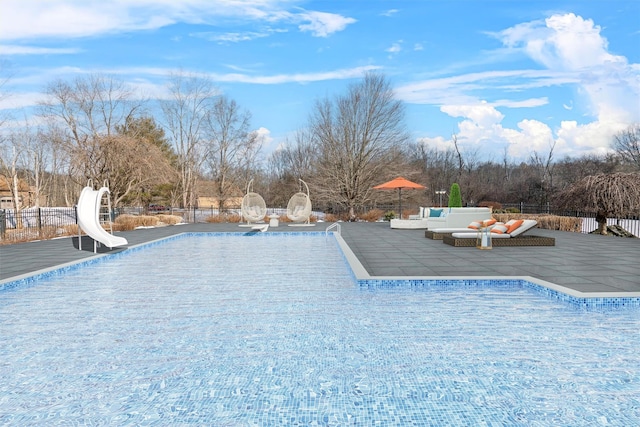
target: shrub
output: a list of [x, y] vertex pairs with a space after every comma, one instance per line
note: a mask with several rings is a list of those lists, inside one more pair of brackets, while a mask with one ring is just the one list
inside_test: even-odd
[[240, 223], [242, 218], [241, 217], [239, 214], [233, 213], [235, 214], [229, 214], [225, 215], [226, 219], [226, 222], [233, 223]]
[[328, 222], [332, 222], [330, 223], [336, 222], [339, 220], [337, 215], [333, 214], [325, 214], [325, 221]]
[[156, 226], [159, 222], [158, 216], [147, 215], [143, 215], [137, 216], [126, 214], [124, 214], [117, 217], [112, 225], [114, 230], [121, 231], [128, 231], [133, 230], [137, 227], [143, 226], [147, 227], [152, 226]]
[[382, 210], [378, 209], [373, 209], [366, 212], [358, 215], [358, 219], [364, 221], [371, 222], [375, 222], [377, 221], [384, 216], [384, 212]]
[[389, 211], [385, 213], [384, 218], [385, 221], [390, 221], [390, 220], [395, 218], [396, 216], [395, 212], [393, 211]]
[[453, 183], [450, 190], [449, 197], [448, 207], [462, 207], [462, 199], [459, 184], [455, 183]]
[[282, 214], [284, 215], [280, 215], [279, 221], [283, 223], [290, 223], [292, 222], [286, 214]]
[[113, 226], [114, 229], [120, 231], [127, 231], [134, 230], [136, 226], [136, 217], [132, 215], [127, 214], [123, 214], [118, 216], [115, 220]]
[[183, 218], [181, 216], [173, 215], [161, 214], [156, 215], [156, 217], [161, 222], [168, 225], [173, 225], [178, 224], [183, 222]]
[[544, 229], [574, 232], [581, 232], [582, 228], [582, 219], [575, 217], [568, 217], [545, 214], [526, 214], [526, 215], [518, 213], [494, 213], [493, 216], [497, 221], [506, 222], [512, 219], [533, 219], [538, 222], [537, 227]]

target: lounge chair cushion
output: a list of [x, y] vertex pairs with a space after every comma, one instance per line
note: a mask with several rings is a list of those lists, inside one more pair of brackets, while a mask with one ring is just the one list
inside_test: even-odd
[[466, 233], [471, 233], [475, 235], [475, 234], [477, 230], [471, 229], [467, 227], [462, 228], [460, 227], [450, 227], [448, 228], [438, 228], [431, 230], [435, 233], [453, 233], [457, 232]]
[[[452, 237], [457, 238], [474, 238], [474, 240], [477, 236], [477, 233], [463, 232], [455, 232], [457, 233], [452, 233]], [[493, 238], [510, 238], [511, 236], [512, 235], [506, 234], [496, 234], [498, 233], [490, 235]]]
[[[518, 221], [522, 221], [521, 225], [511, 233], [502, 233], [504, 234], [496, 233], [492, 233], [492, 238], [508, 238], [515, 237], [522, 234], [537, 225], [537, 221], [533, 220], [516, 220]], [[472, 232], [454, 232], [451, 237], [458, 238], [475, 238], [477, 234]]]
[[508, 233], [513, 237], [514, 237], [522, 234], [528, 230], [536, 226], [537, 225], [537, 221], [533, 220], [524, 220], [520, 226], [516, 229]]

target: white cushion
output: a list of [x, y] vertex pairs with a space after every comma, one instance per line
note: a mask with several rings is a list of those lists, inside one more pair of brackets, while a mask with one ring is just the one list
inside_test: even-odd
[[[460, 232], [454, 233], [453, 232], [452, 237], [457, 238], [476, 238], [477, 236], [477, 232], [473, 232], [471, 229], [472, 232]], [[491, 237], [495, 239], [496, 238], [509, 238], [512, 236], [508, 234], [492, 234]]]
[[477, 231], [469, 228], [452, 227], [454, 228], [440, 228], [430, 229], [435, 233], [477, 233]]
[[510, 236], [514, 237], [519, 235], [536, 226], [537, 225], [537, 221], [533, 220], [524, 220], [523, 224], [515, 230], [509, 234], [511, 235]]

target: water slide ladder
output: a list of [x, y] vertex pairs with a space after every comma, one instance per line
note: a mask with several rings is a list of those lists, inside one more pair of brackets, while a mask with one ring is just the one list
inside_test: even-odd
[[[111, 201], [110, 192], [105, 192], [102, 196], [100, 203], [99, 216], [99, 220], [101, 225], [105, 230], [111, 234], [113, 234], [113, 224], [111, 220], [112, 209], [111, 208]], [[109, 188], [108, 184], [105, 180], [104, 187]]]

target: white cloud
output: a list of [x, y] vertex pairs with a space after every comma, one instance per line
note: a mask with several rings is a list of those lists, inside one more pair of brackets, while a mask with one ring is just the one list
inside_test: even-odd
[[[87, 70], [70, 67], [63, 67], [55, 69], [48, 69], [43, 74], [30, 76], [24, 75], [11, 80], [12, 84], [20, 85], [31, 84], [41, 84], [61, 78], [68, 79], [76, 76], [94, 73], [117, 76], [127, 84], [140, 98], [163, 99], [170, 97], [165, 86], [165, 78], [171, 74], [175, 69], [144, 67], [135, 67], [111, 69]], [[340, 69], [323, 72], [270, 75], [252, 75], [244, 73], [230, 73], [226, 74], [208, 73], [199, 73], [202, 77], [210, 79], [215, 82], [226, 83], [240, 83], [266, 85], [293, 83], [304, 84], [314, 82], [359, 78], [369, 71], [378, 70], [379, 66], [362, 66], [359, 67]], [[42, 100], [42, 93], [18, 93], [0, 101], [0, 110], [6, 109], [23, 108], [36, 105], [38, 100]]]
[[401, 40], [397, 42], [392, 44], [392, 46], [384, 50], [387, 52], [393, 54], [399, 53], [402, 49], [401, 45], [402, 41], [403, 40]]
[[501, 123], [504, 118], [503, 114], [487, 103], [481, 103], [476, 105], [454, 105], [440, 107], [442, 111], [451, 116], [465, 118], [458, 125], [458, 131], [456, 137], [461, 147], [465, 150], [473, 151], [480, 148], [482, 152], [491, 152], [502, 151], [506, 146], [508, 155], [517, 158], [525, 158], [534, 151], [546, 152], [554, 141], [553, 133], [549, 126], [539, 121], [526, 119], [521, 121], [517, 124], [518, 129], [505, 128]]
[[458, 125], [457, 137], [461, 147], [471, 150], [481, 148], [483, 152], [495, 152], [498, 147], [507, 147], [508, 155], [514, 158], [526, 158], [534, 151], [541, 153], [545, 153], [549, 151], [551, 145], [555, 142], [554, 154], [558, 157], [566, 155], [602, 154], [610, 152], [609, 146], [612, 135], [624, 129], [626, 125], [618, 122], [596, 121], [581, 125], [574, 121], [563, 121], [555, 132], [546, 124], [537, 120], [525, 119], [517, 123], [517, 129], [506, 128], [501, 124], [505, 116], [488, 103], [482, 103], [474, 105], [450, 105], [441, 107], [441, 111], [453, 117], [460, 117], [465, 118]]
[[499, 36], [505, 45], [522, 49], [534, 60], [552, 71], [574, 73], [578, 80], [577, 84], [589, 102], [592, 115], [602, 121], [620, 121], [631, 122], [640, 120], [640, 109], [637, 101], [640, 97], [640, 68], [638, 64], [629, 64], [625, 57], [608, 53], [608, 40], [601, 35], [601, 28], [591, 20], [570, 13], [562, 15], [553, 15], [543, 22], [539, 21], [521, 25], [501, 32]]
[[256, 76], [244, 74], [207, 74], [212, 80], [220, 82], [235, 82], [257, 84], [271, 84], [294, 83], [307, 83], [320, 81], [346, 79], [362, 77], [366, 72], [375, 70], [381, 68], [377, 66], [363, 66], [360, 67], [341, 69], [324, 72], [306, 73], [283, 74], [268, 76]]
[[2, 12], [0, 16], [0, 40], [25, 40], [41, 38], [70, 38], [87, 37], [103, 34], [156, 29], [180, 22], [194, 24], [214, 25], [218, 27], [229, 19], [238, 22], [280, 23], [284, 25], [299, 25], [300, 31], [310, 31], [314, 36], [323, 37], [345, 29], [347, 25], [354, 23], [355, 19], [331, 13], [313, 11], [289, 12], [294, 7], [289, 0], [216, 0], [214, 4], [209, 0], [138, 0], [134, 1], [124, 0], [99, 1], [93, 0], [2, 0]]
[[[572, 73], [559, 73], [546, 70], [508, 70], [506, 71], [491, 71], [471, 73], [432, 79], [406, 84], [397, 88], [396, 93], [399, 98], [410, 103], [439, 105], [448, 104], [475, 104], [482, 100], [476, 93], [489, 89], [493, 91], [501, 91], [505, 93], [519, 93], [525, 90], [560, 85], [578, 83], [578, 78]], [[504, 105], [509, 102], [517, 103], [521, 101], [507, 100], [501, 100], [500, 103]]]
[[81, 1], [67, 1], [53, 0], [44, 2], [35, 0], [3, 0], [2, 14], [0, 14], [0, 40], [16, 40], [43, 37], [81, 37], [111, 32], [158, 28], [176, 21], [169, 14], [156, 14], [153, 6], [145, 13], [142, 8], [133, 6], [120, 1], [115, 2]]
[[233, 32], [221, 33], [203, 32], [198, 33], [193, 33], [189, 35], [200, 38], [210, 41], [214, 41], [222, 44], [227, 43], [235, 43], [254, 40], [260, 38], [268, 37], [272, 33], [264, 32]]
[[300, 16], [304, 21], [308, 21], [308, 23], [299, 25], [299, 29], [302, 31], [310, 31], [314, 37], [326, 37], [335, 32], [341, 31], [345, 29], [347, 25], [357, 22], [352, 18], [344, 17], [340, 15], [329, 13], [312, 11], [300, 14]]
[[548, 18], [544, 22], [538, 21], [517, 25], [498, 34], [504, 44], [510, 47], [519, 47], [525, 51], [528, 56], [550, 69], [577, 71], [600, 66], [607, 63], [626, 63], [626, 58], [613, 55], [607, 51], [608, 42], [600, 33], [602, 29], [591, 20], [570, 13], [562, 15], [554, 15]]
[[572, 154], [593, 154], [600, 155], [610, 152], [609, 145], [611, 141], [611, 136], [625, 129], [628, 125], [621, 123], [602, 121], [596, 121], [581, 125], [574, 121], [563, 121], [556, 133], [558, 143], [564, 147], [571, 147]]
[[394, 15], [400, 11], [397, 9], [391, 9], [379, 14], [382, 16], [390, 17]]
[[72, 48], [47, 48], [34, 46], [12, 45], [0, 45], [0, 56], [5, 55], [45, 55], [68, 54], [75, 54], [80, 52], [80, 49]]
[[[397, 92], [399, 97], [408, 102], [441, 105], [441, 111], [453, 117], [460, 117], [458, 141], [471, 147], [485, 144], [507, 146], [510, 154], [517, 157], [527, 156], [531, 151], [548, 151], [551, 142], [556, 141], [556, 154], [601, 154], [609, 151], [612, 135], [634, 122], [640, 121], [640, 64], [628, 64], [626, 57], [611, 54], [608, 50], [608, 41], [601, 34], [601, 28], [592, 21], [570, 13], [554, 15], [545, 20], [522, 23], [494, 35], [508, 48], [500, 54], [522, 52], [544, 68], [539, 70], [486, 71], [421, 81], [401, 86]], [[532, 88], [569, 87], [580, 96], [580, 107], [588, 111], [592, 121], [581, 124], [573, 120], [561, 121], [554, 129], [538, 120], [524, 119], [517, 123], [517, 129], [504, 128], [501, 121], [510, 114], [509, 110], [501, 112], [494, 107], [531, 108], [549, 104], [548, 97], [538, 97], [521, 100], [503, 99], [482, 101], [490, 93], [508, 94], [521, 93]], [[574, 104], [573, 100], [562, 104], [565, 110], [571, 110]]]
[[38, 101], [42, 99], [42, 92], [23, 92], [21, 93], [11, 94], [10, 96], [0, 97], [0, 111], [3, 110], [19, 109], [33, 106], [37, 105]]
[[489, 104], [496, 107], [521, 108], [530, 108], [544, 106], [549, 104], [549, 101], [547, 97], [542, 97], [540, 98], [532, 98], [521, 100], [515, 100], [503, 99], [494, 101]]
[[255, 130], [255, 131], [258, 136], [258, 137], [262, 142], [262, 147], [266, 149], [270, 149], [271, 145], [274, 140], [274, 139], [271, 135], [271, 131], [265, 127], [261, 127]]
[[504, 117], [504, 115], [491, 106], [486, 103], [482, 103], [478, 105], [444, 105], [440, 110], [453, 117], [462, 117], [467, 118], [476, 125], [483, 128], [488, 128], [495, 124], [500, 123]]
[[441, 136], [435, 137], [422, 137], [417, 139], [417, 144], [422, 144], [430, 148], [435, 149], [441, 151], [445, 151], [453, 148], [452, 141]]

